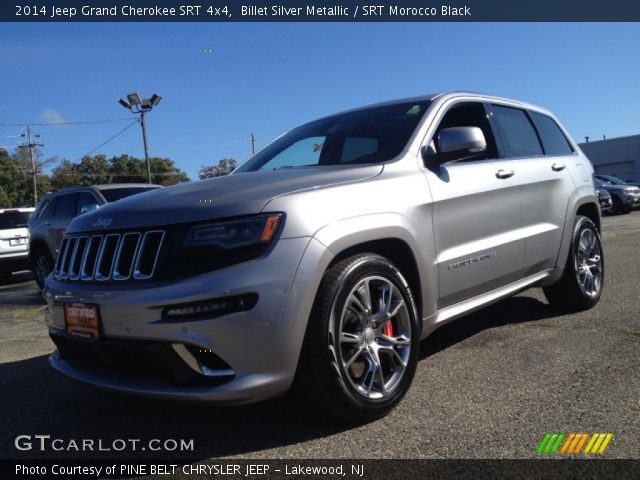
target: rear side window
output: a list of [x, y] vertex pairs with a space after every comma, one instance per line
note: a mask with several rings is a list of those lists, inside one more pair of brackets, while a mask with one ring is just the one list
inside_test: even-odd
[[507, 107], [496, 105], [492, 105], [493, 118], [497, 133], [504, 151], [503, 154], [506, 157], [515, 157], [538, 156], [543, 155], [543, 151], [535, 129], [524, 111], [517, 108]]
[[543, 145], [544, 149], [546, 155], [568, 155], [573, 153], [573, 149], [567, 138], [553, 119], [545, 115], [534, 112], [528, 112], [537, 130]]
[[55, 208], [54, 217], [57, 218], [71, 218], [76, 216], [76, 212], [77, 194], [67, 194], [59, 197]]

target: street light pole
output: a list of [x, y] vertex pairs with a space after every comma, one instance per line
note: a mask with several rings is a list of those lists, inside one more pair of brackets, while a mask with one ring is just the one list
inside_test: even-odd
[[149, 162], [148, 148], [145, 119], [145, 114], [144, 110], [140, 112], [140, 120], [143, 136], [144, 149], [146, 169], [147, 169], [147, 175], [148, 183], [152, 183], [151, 179], [150, 160]]
[[137, 92], [132, 92], [127, 95], [127, 100], [121, 98], [119, 102], [123, 107], [129, 109], [132, 113], [139, 114], [143, 137], [143, 140], [148, 183], [151, 183], [151, 173], [149, 156], [148, 151], [148, 145], [146, 132], [145, 113], [153, 109], [154, 106], [158, 105], [162, 97], [154, 93], [149, 99], [141, 99]]

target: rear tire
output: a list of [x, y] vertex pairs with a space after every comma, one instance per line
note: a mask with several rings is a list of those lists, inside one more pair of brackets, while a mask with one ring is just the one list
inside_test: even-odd
[[33, 257], [33, 271], [37, 285], [42, 291], [46, 278], [53, 269], [53, 261], [50, 255], [45, 251], [40, 248], [35, 253]]
[[543, 288], [544, 294], [551, 305], [568, 311], [579, 311], [589, 309], [597, 304], [601, 296], [604, 283], [604, 256], [599, 233], [595, 225], [589, 218], [582, 216], [577, 216], [575, 220], [571, 245], [563, 276], [557, 283]]
[[388, 414], [404, 397], [412, 381], [417, 364], [420, 332], [417, 311], [412, 294], [407, 282], [395, 266], [383, 257], [373, 254], [359, 254], [341, 261], [327, 271], [321, 283], [308, 324], [296, 378], [296, 386], [316, 409], [327, 415], [355, 423], [369, 422]]

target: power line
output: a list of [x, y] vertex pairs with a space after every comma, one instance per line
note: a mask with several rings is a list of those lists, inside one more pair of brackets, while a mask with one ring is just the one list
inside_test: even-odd
[[110, 142], [119, 136], [135, 124], [139, 122], [137, 118], [135, 120], [124, 128], [101, 144], [96, 147], [87, 153], [82, 156], [86, 156], [90, 155]]
[[40, 126], [46, 127], [65, 126], [74, 125], [95, 124], [115, 122], [130, 120], [133, 117], [127, 117], [123, 118], [114, 119], [96, 120], [80, 121], [66, 122], [48, 122], [16, 123], [6, 123], [0, 122], [0, 126], [9, 127], [17, 127]]

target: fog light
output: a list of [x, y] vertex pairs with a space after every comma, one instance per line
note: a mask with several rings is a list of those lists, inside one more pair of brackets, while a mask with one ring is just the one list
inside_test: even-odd
[[190, 303], [181, 304], [167, 307], [163, 309], [162, 316], [164, 320], [178, 320], [216, 317], [236, 312], [249, 310], [253, 308], [257, 302], [258, 295], [254, 293], [240, 295], [220, 298]]

